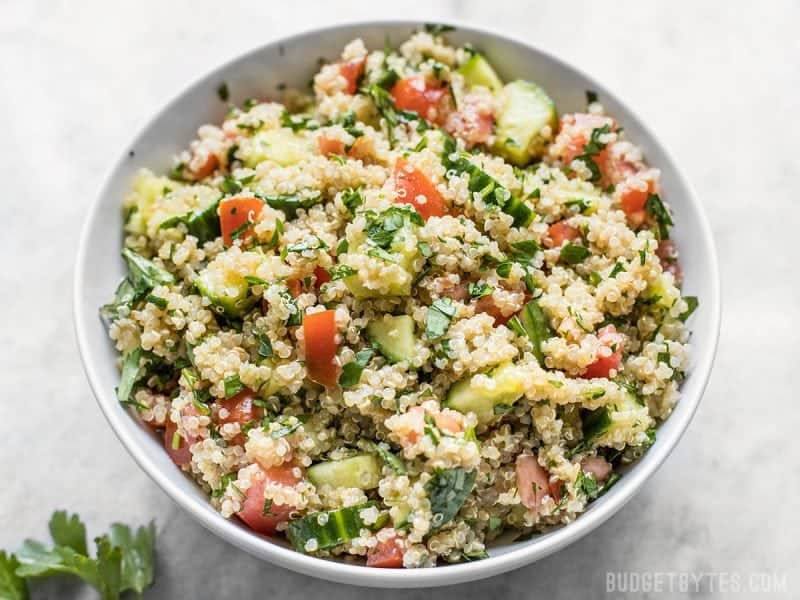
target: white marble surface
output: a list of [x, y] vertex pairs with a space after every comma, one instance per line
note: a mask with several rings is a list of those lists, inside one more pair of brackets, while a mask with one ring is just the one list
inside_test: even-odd
[[[437, 591], [441, 598], [607, 598], [605, 579], [607, 571], [777, 573], [787, 576], [788, 597], [800, 597], [799, 450], [794, 437], [800, 429], [800, 400], [790, 380], [797, 361], [799, 284], [794, 269], [797, 259], [800, 120], [797, 116], [800, 85], [800, 4], [789, 2], [641, 2], [409, 1], [400, 5], [378, 2], [137, 1], [133, 2], [1, 0], [0, 5], [0, 128], [6, 141], [0, 148], [0, 173], [3, 226], [0, 238], [0, 356], [3, 366], [0, 435], [0, 547], [15, 548], [25, 536], [45, 536], [47, 517], [55, 507], [68, 507], [87, 518], [91, 534], [116, 519], [128, 522], [158, 521], [158, 581], [147, 598], [272, 598], [429, 597], [430, 591], [378, 592], [325, 583], [259, 562], [205, 532], [185, 515], [138, 469], [110, 431], [94, 401], [79, 364], [71, 323], [72, 271], [79, 227], [104, 173], [134, 133], [160, 105], [211, 66], [268, 39], [314, 25], [357, 17], [422, 15], [428, 20], [452, 16], [521, 35], [593, 73], [632, 104], [672, 150], [708, 209], [720, 252], [725, 303], [721, 347], [708, 392], [683, 442], [660, 471], [622, 512], [585, 540], [537, 564], [491, 580]], [[92, 598], [87, 588], [59, 583], [40, 588], [38, 597]], [[692, 597], [723, 597], [705, 587]], [[668, 598], [679, 594], [657, 593], [651, 597]]]

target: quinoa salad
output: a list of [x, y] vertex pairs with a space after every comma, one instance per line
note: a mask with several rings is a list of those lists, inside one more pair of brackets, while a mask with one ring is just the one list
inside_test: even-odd
[[[272, 99], [251, 99], [229, 109], [221, 125], [203, 125], [168, 174], [141, 170], [124, 202], [124, 257], [128, 274], [101, 313], [120, 355], [119, 401], [161, 438], [172, 461], [206, 491], [215, 510], [260, 534], [285, 538], [299, 553], [364, 561], [371, 567], [425, 567], [485, 558], [493, 539], [520, 540], [574, 520], [655, 442], [658, 423], [670, 416], [688, 365], [688, 319], [698, 299], [682, 295], [677, 248], [670, 239], [672, 214], [659, 186], [659, 174], [590, 90], [583, 111], [560, 114], [547, 92], [534, 81], [501, 81], [489, 55], [448, 44], [445, 26], [427, 26], [395, 48], [370, 49], [358, 38], [316, 73], [310, 90], [279, 89]], [[229, 89], [221, 82], [215, 101], [229, 101]]]

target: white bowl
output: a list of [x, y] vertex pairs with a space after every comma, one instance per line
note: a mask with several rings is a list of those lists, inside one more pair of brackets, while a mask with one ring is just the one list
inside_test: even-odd
[[173, 155], [187, 146], [200, 124], [221, 122], [226, 108], [215, 93], [221, 81], [227, 82], [233, 101], [239, 104], [248, 97], [270, 97], [281, 83], [303, 87], [316, 71], [318, 56], [333, 60], [348, 41], [360, 36], [370, 48], [382, 48], [387, 35], [397, 44], [422, 24], [408, 21], [357, 23], [324, 27], [267, 44], [215, 69], [165, 106], [120, 154], [88, 216], [80, 241], [75, 277], [74, 312], [77, 337], [84, 367], [97, 400], [115, 433], [144, 471], [178, 504], [212, 532], [253, 555], [292, 570], [338, 582], [375, 587], [422, 587], [446, 585], [489, 577], [531, 563], [578, 540], [618, 511], [656, 470], [678, 442], [696, 410], [712, 367], [720, 322], [720, 294], [716, 253], [704, 210], [662, 145], [627, 106], [595, 80], [555, 57], [511, 37], [460, 24], [448, 37], [455, 43], [469, 42], [486, 54], [503, 79], [522, 78], [536, 81], [548, 91], [562, 114], [585, 108], [585, 90], [595, 90], [608, 111], [626, 130], [630, 140], [641, 146], [649, 164], [662, 170], [663, 194], [675, 211], [674, 238], [680, 251], [686, 293], [700, 298], [699, 308], [690, 321], [692, 332], [691, 366], [682, 387], [682, 398], [667, 421], [660, 428], [657, 442], [610, 490], [574, 522], [524, 542], [506, 544], [490, 549], [490, 557], [477, 562], [413, 570], [374, 569], [351, 563], [316, 558], [293, 551], [285, 542], [258, 536], [235, 521], [224, 520], [209, 504], [205, 494], [173, 465], [159, 438], [137, 423], [117, 401], [114, 390], [120, 378], [115, 363], [117, 354], [98, 315], [98, 307], [108, 301], [125, 270], [121, 259], [122, 225], [120, 204], [138, 168], [146, 167], [167, 171]]

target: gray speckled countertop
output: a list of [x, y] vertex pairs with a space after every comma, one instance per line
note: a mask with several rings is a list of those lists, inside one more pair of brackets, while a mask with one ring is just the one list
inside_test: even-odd
[[[2, 360], [0, 437], [0, 547], [16, 548], [25, 536], [45, 537], [47, 518], [54, 507], [66, 507], [86, 517], [92, 534], [115, 520], [140, 523], [155, 517], [159, 533], [158, 581], [147, 598], [274, 598], [429, 597], [431, 591], [371, 591], [315, 580], [262, 563], [212, 536], [187, 517], [138, 469], [111, 432], [94, 401], [79, 362], [72, 329], [71, 304], [72, 270], [79, 228], [104, 173], [148, 116], [204, 70], [268, 39], [311, 26], [351, 18], [422, 15], [428, 20], [454, 17], [508, 31], [531, 40], [594, 74], [633, 105], [670, 148], [708, 209], [720, 253], [725, 304], [720, 350], [707, 394], [681, 445], [635, 499], [601, 528], [573, 546], [534, 565], [500, 577], [434, 592], [441, 598], [611, 598], [637, 595], [606, 593], [606, 572], [736, 573], [746, 582], [752, 573], [769, 572], [787, 577], [785, 597], [800, 597], [800, 511], [800, 450], [792, 438], [800, 429], [800, 410], [791, 372], [796, 368], [800, 287], [795, 269], [798, 260], [800, 100], [800, 4], [792, 2], [643, 2], [407, 1], [400, 10], [384, 2], [163, 2], [140, 0], [135, 2], [4, 0], [0, 7], [0, 172], [3, 225], [0, 237], [0, 356]], [[38, 598], [93, 598], [88, 588], [61, 582], [38, 587]], [[720, 597], [708, 579], [692, 597]], [[648, 597], [679, 597], [677, 589]]]

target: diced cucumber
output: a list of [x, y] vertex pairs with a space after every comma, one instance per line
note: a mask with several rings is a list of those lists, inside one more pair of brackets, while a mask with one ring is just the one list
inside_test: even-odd
[[147, 222], [153, 210], [153, 206], [157, 199], [163, 195], [165, 189], [175, 189], [181, 185], [165, 177], [156, 176], [148, 170], [142, 170], [137, 174], [134, 184], [132, 197], [133, 201], [132, 211], [125, 225], [126, 231], [138, 234], [145, 234], [147, 227]]
[[531, 82], [517, 80], [506, 85], [500, 96], [500, 105], [496, 128], [496, 141], [493, 149], [516, 166], [525, 166], [534, 159], [542, 155], [547, 141], [541, 133], [542, 129], [549, 125], [555, 131], [557, 120], [555, 105], [542, 88]]
[[287, 537], [297, 551], [307, 552], [307, 545], [310, 541], [316, 551], [332, 548], [361, 535], [361, 529], [372, 527], [366, 524], [361, 516], [362, 510], [373, 509], [378, 505], [374, 502], [369, 502], [363, 504], [331, 511], [313, 513], [301, 518], [290, 521], [287, 528]]
[[309, 480], [316, 486], [328, 485], [336, 489], [341, 488], [356, 488], [367, 490], [376, 488], [380, 480], [382, 468], [379, 460], [373, 455], [359, 455], [353, 457], [340, 460], [317, 463], [308, 468], [307, 472]]
[[582, 416], [582, 422], [583, 440], [580, 446], [587, 447], [596, 444], [602, 445], [605, 439], [613, 437], [615, 433], [629, 428], [645, 430], [649, 423], [647, 407], [642, 405], [633, 393], [625, 391], [622, 400], [614, 404], [610, 404], [591, 411], [586, 411]]
[[[524, 389], [523, 381], [517, 368], [512, 363], [507, 363], [484, 375], [474, 375], [456, 382], [448, 391], [444, 406], [458, 411], [462, 413], [474, 412], [477, 416], [480, 423], [485, 424], [491, 421], [495, 416], [495, 408], [502, 405], [512, 405], [523, 395]], [[488, 375], [489, 381], [485, 381]]]
[[464, 77], [465, 83], [470, 86], [484, 86], [494, 93], [499, 92], [503, 87], [503, 83], [484, 56], [476, 53], [457, 70]]
[[547, 318], [536, 300], [530, 300], [523, 308], [518, 318], [520, 323], [533, 344], [533, 353], [541, 365], [544, 365], [544, 356], [541, 349], [542, 342], [553, 335]]
[[392, 523], [394, 528], [397, 529], [403, 528], [409, 524], [409, 519], [411, 512], [411, 507], [405, 503], [401, 503], [395, 507], [395, 514], [392, 518]]
[[311, 145], [308, 139], [291, 131], [288, 127], [257, 132], [253, 137], [242, 143], [238, 155], [247, 167], [254, 168], [265, 160], [272, 160], [283, 166], [296, 164], [307, 158], [311, 151]]
[[410, 361], [414, 354], [415, 347], [414, 322], [412, 317], [408, 315], [390, 316], [385, 314], [382, 318], [371, 321], [367, 327], [367, 335], [369, 339], [388, 360], [393, 363], [405, 361]]
[[215, 269], [207, 268], [194, 281], [195, 286], [199, 292], [211, 302], [217, 311], [229, 317], [242, 317], [259, 299], [249, 293], [249, 285], [245, 279], [236, 273], [220, 271]]
[[582, 418], [583, 442], [589, 444], [593, 442], [607, 431], [612, 423], [608, 407], [604, 406], [602, 407], [588, 411]]

